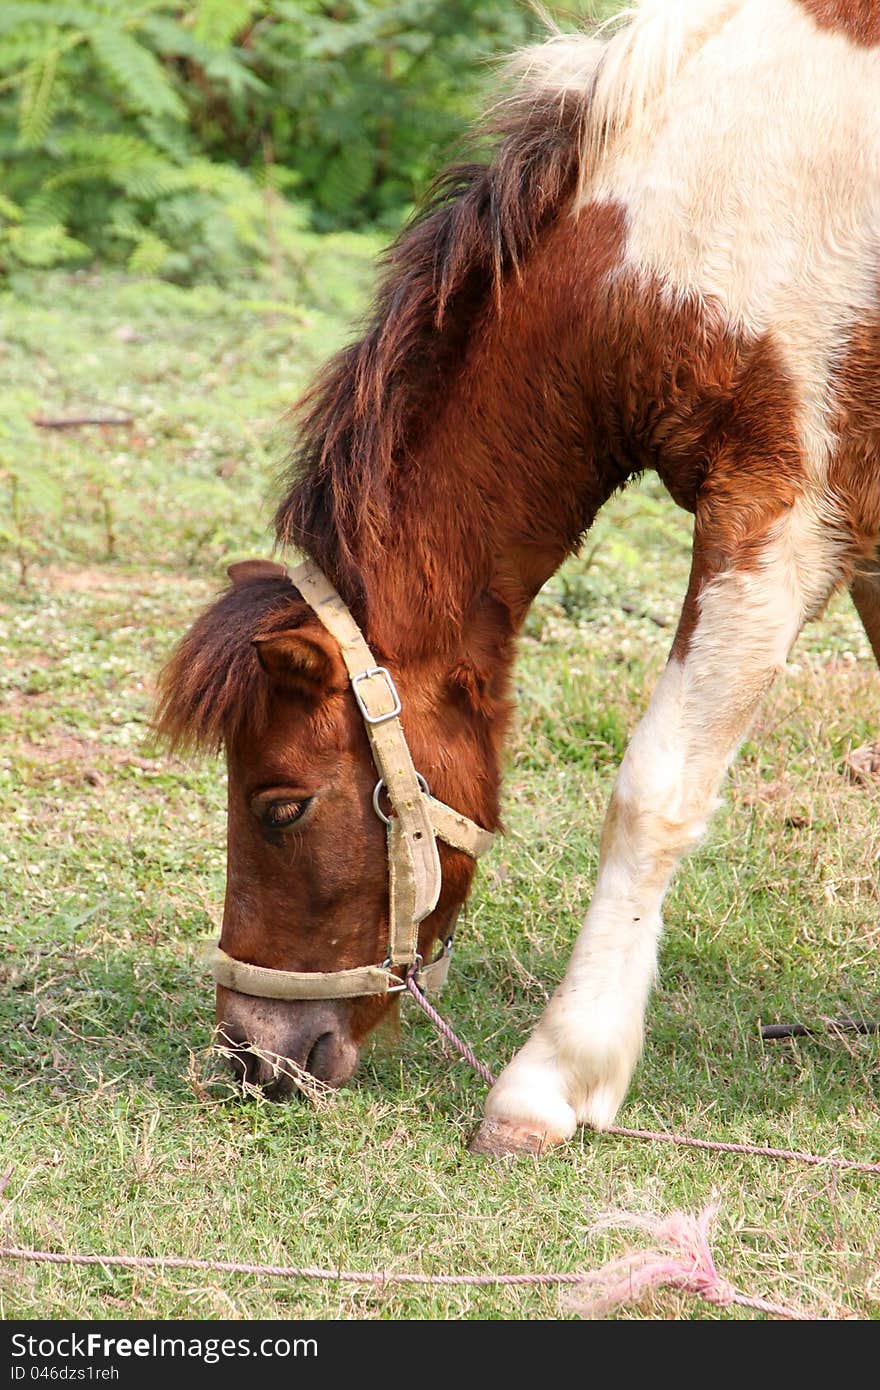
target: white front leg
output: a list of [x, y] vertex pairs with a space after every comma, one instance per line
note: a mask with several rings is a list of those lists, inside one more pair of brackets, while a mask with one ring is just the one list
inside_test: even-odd
[[[645, 1008], [656, 970], [662, 901], [677, 858], [701, 836], [714, 794], [714, 784], [698, 796], [688, 774], [688, 743], [684, 729], [686, 671], [678, 661], [672, 659], [661, 677], [648, 710], [626, 752], [606, 816], [596, 888], [565, 975], [534, 1033], [502, 1074], [487, 1100], [486, 1117], [513, 1124], [553, 1142], [570, 1136], [579, 1122], [602, 1129], [613, 1122], [641, 1051]], [[715, 783], [723, 772], [726, 759], [721, 756]]]
[[786, 521], [758, 564], [718, 575], [694, 598], [696, 622], [686, 642], [679, 639], [623, 760], [604, 824], [596, 889], [567, 971], [533, 1034], [502, 1073], [487, 1100], [486, 1117], [473, 1147], [489, 1151], [539, 1147], [568, 1138], [580, 1122], [602, 1129], [612, 1123], [625, 1094], [642, 1047], [645, 1008], [655, 974], [663, 898], [679, 857], [702, 837], [723, 776], [749, 726], [761, 697], [785, 661], [805, 615], [823, 601], [797, 578], [801, 561], [827, 577], [833, 567], [804, 552], [801, 532], [795, 542], [792, 523]]

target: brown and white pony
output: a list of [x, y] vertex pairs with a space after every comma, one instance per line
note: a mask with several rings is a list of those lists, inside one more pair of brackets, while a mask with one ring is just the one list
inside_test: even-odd
[[[581, 1122], [601, 1128], [614, 1121], [640, 1052], [646, 1001], [655, 974], [663, 897], [679, 857], [701, 837], [725, 771], [802, 626], [847, 584], [880, 660], [880, 0], [643, 0], [611, 38], [559, 37], [521, 54], [513, 93], [494, 115], [494, 154], [445, 173], [421, 214], [390, 250], [374, 315], [363, 337], [331, 361], [306, 400], [289, 490], [277, 510], [278, 541], [307, 551], [337, 587], [400, 690], [413, 759], [438, 796], [489, 829], [499, 824], [499, 769], [516, 635], [537, 592], [580, 541], [604, 501], [633, 475], [651, 468], [695, 519], [692, 573], [668, 663], [623, 760], [604, 825], [597, 885], [568, 969], [536, 1029], [488, 1095], [483, 1145], [509, 1149], [566, 1139]], [[247, 568], [186, 635], [164, 674], [159, 725], [174, 743], [225, 748], [229, 767], [228, 880], [221, 944], [236, 959], [278, 969], [321, 971], [382, 961], [389, 927], [384, 832], [370, 805], [376, 774], [337, 646], [283, 573], [260, 563]], [[264, 1001], [219, 988], [218, 1019], [232, 1039], [293, 1060], [329, 1082], [344, 1082], [388, 1000]], [[471, 887], [472, 860], [442, 845], [443, 893], [419, 938], [425, 958]], [[252, 1077], [285, 1088], [273, 1067], [242, 1055]]]

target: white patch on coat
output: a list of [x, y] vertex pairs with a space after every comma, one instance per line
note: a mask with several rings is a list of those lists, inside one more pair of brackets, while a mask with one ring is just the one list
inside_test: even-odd
[[855, 45], [842, 33], [821, 29], [797, 0], [645, 0], [626, 13], [628, 23], [604, 43], [593, 37], [562, 36], [521, 55], [521, 100], [531, 90], [584, 93], [583, 152], [579, 202], [614, 200], [627, 209], [628, 245], [622, 272], [640, 268], [666, 286], [671, 302], [694, 297], [716, 307], [731, 332], [751, 339], [770, 333], [796, 389], [805, 459], [815, 482], [823, 482], [834, 442], [829, 421], [833, 376], [854, 325], [875, 310], [880, 263], [880, 49]]

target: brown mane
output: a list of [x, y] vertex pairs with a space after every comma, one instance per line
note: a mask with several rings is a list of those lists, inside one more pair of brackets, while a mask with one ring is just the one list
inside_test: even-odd
[[253, 639], [302, 625], [309, 618], [309, 610], [287, 577], [263, 578], [229, 588], [199, 616], [174, 651], [160, 674], [154, 729], [172, 750], [218, 752], [227, 740], [233, 739], [246, 726], [258, 736], [267, 725], [269, 710], [269, 680], [258, 661]]
[[299, 435], [287, 476], [288, 492], [277, 509], [275, 523], [279, 543], [305, 549], [354, 603], [360, 594], [358, 555], [378, 548], [389, 514], [389, 481], [403, 453], [415, 449], [428, 406], [461, 361], [476, 315], [493, 301], [498, 312], [504, 277], [517, 273], [545, 227], [557, 215], [577, 183], [584, 125], [589, 111], [588, 91], [541, 90], [527, 83], [483, 132], [496, 140], [490, 161], [463, 163], [450, 168], [435, 183], [424, 206], [386, 254], [384, 273], [365, 335], [333, 357], [298, 407]]

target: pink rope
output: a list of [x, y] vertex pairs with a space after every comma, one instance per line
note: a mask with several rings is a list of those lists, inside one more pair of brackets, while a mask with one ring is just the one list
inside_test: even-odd
[[490, 1069], [480, 1062], [474, 1053], [456, 1034], [451, 1027], [433, 1007], [415, 981], [415, 969], [409, 969], [405, 981], [405, 986], [420, 1008], [437, 1029], [464, 1058], [476, 1073], [480, 1075], [490, 1087], [494, 1085], [495, 1078]]
[[826, 1165], [833, 1169], [861, 1172], [880, 1177], [880, 1162], [859, 1161], [827, 1155], [818, 1155], [805, 1151], [797, 1151], [767, 1146], [699, 1139], [682, 1133], [633, 1129], [617, 1126], [610, 1126], [603, 1132], [615, 1136], [652, 1142], [666, 1142], [677, 1146], [688, 1147], [715, 1152], [741, 1154], [747, 1156], [768, 1158], [819, 1166]]
[[183, 1269], [296, 1279], [308, 1279], [332, 1282], [345, 1282], [365, 1285], [390, 1283], [421, 1286], [457, 1286], [486, 1287], [496, 1285], [513, 1286], [575, 1284], [582, 1282], [585, 1274], [576, 1272], [468, 1275], [464, 1274], [430, 1275], [408, 1272], [382, 1271], [359, 1271], [311, 1266], [290, 1266], [228, 1261], [216, 1261], [176, 1256], [95, 1255], [44, 1251], [13, 1246], [0, 1246], [0, 1258], [64, 1265]]
[[[834, 1169], [860, 1172], [880, 1176], [880, 1162], [860, 1161], [766, 1146], [701, 1139], [680, 1133], [635, 1129], [611, 1125], [602, 1132], [618, 1137], [651, 1142], [661, 1142], [713, 1152], [739, 1154], [816, 1165], [827, 1165]], [[463, 1042], [430, 1003], [415, 981], [412, 969], [405, 979], [406, 988], [421, 1009], [438, 1030], [491, 1087], [495, 1084], [495, 1077], [488, 1067], [481, 1063], [468, 1045]]]
[[716, 1306], [725, 1307], [735, 1304], [786, 1319], [826, 1320], [820, 1315], [742, 1293], [718, 1272], [709, 1241], [709, 1230], [718, 1210], [717, 1204], [711, 1204], [696, 1216], [676, 1210], [664, 1218], [631, 1213], [612, 1213], [594, 1225], [593, 1231], [622, 1226], [645, 1230], [667, 1249], [629, 1251], [585, 1276], [572, 1305], [585, 1317], [602, 1317], [623, 1304], [635, 1301], [660, 1288], [671, 1288], [700, 1297]]
[[[0, 1249], [0, 1258], [53, 1265], [147, 1269], [177, 1269], [245, 1275], [348, 1283], [379, 1288], [390, 1284], [425, 1287], [516, 1287], [589, 1286], [592, 1280], [603, 1272], [577, 1271], [486, 1274], [446, 1274], [430, 1275], [411, 1272], [332, 1269], [316, 1266], [293, 1266], [166, 1256], [101, 1255], [57, 1252], [3, 1245]], [[649, 1280], [651, 1287], [669, 1286], [696, 1295], [719, 1306], [735, 1304], [786, 1319], [816, 1319], [815, 1315], [741, 1293], [717, 1275], [714, 1281], [703, 1274], [675, 1265]], [[645, 1281], [637, 1289], [631, 1279], [627, 1286], [627, 1299], [645, 1292]], [[585, 1305], [586, 1315], [590, 1315], [591, 1305]]]

